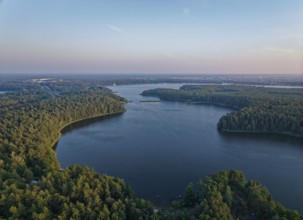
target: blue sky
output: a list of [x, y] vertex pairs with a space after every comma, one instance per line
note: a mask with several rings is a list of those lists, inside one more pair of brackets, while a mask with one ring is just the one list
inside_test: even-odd
[[0, 0], [0, 73], [263, 73], [303, 73], [303, 0], [298, 0], [149, 0], [25, 0]]

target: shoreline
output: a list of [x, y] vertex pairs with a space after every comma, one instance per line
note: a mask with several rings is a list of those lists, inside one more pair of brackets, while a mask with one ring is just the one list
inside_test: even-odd
[[62, 135], [62, 130], [68, 126], [69, 126], [78, 122], [79, 122], [91, 119], [97, 118], [101, 117], [100, 118], [107, 116], [121, 114], [125, 112], [126, 112], [126, 110], [122, 110], [124, 111], [121, 111], [110, 113], [96, 115], [84, 118], [79, 118], [81, 119], [74, 120], [62, 126], [58, 131], [58, 137], [52, 142], [51, 147], [54, 151], [55, 150], [55, 146], [58, 142]]
[[159, 96], [147, 95], [140, 94], [140, 95], [148, 97], [155, 97], [160, 99], [160, 101], [177, 102], [183, 103], [185, 104], [202, 105], [211, 105], [221, 107], [227, 108], [233, 111], [237, 111], [241, 109], [239, 108], [230, 106], [230, 105], [221, 104], [217, 103], [207, 102], [197, 101], [193, 101], [181, 99], [170, 99], [160, 98]]
[[[227, 108], [231, 110], [231, 112], [238, 111], [242, 109], [240, 108], [238, 108], [227, 105], [217, 103], [207, 102], [194, 101], [179, 99], [170, 100], [170, 99], [161, 98], [158, 96], [143, 95], [141, 94], [143, 96], [152, 97], [156, 97], [160, 99], [162, 101], [174, 102], [178, 102], [191, 105], [212, 105], [214, 106]], [[245, 134], [250, 134], [269, 135], [281, 135], [286, 137], [299, 139], [303, 139], [303, 136], [291, 134], [292, 133], [283, 133], [275, 132], [257, 131], [253, 131], [237, 130], [233, 130], [223, 129], [219, 130], [218, 128], [219, 132], [225, 133], [236, 134], [234, 133]]]
[[281, 135], [285, 137], [292, 138], [301, 139], [302, 141], [303, 137], [302, 136], [290, 134], [288, 133], [277, 133], [273, 132], [257, 131], [253, 131], [237, 130], [233, 130], [223, 129], [219, 130], [218, 128], [218, 131], [226, 134], [248, 134], [265, 135], [263, 136], [270, 135], [277, 135], [275, 136]]

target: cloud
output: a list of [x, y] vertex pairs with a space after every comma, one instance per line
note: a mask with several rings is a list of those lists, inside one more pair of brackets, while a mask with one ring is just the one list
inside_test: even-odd
[[303, 39], [303, 35], [297, 34], [286, 34], [282, 36], [285, 38], [287, 38], [293, 40], [302, 40]]
[[183, 8], [183, 15], [186, 15], [187, 16], [191, 14], [191, 12], [189, 8]]
[[273, 47], [266, 47], [262, 49], [267, 52], [277, 53], [286, 54], [290, 54], [295, 52], [295, 50], [291, 48], [287, 48]]
[[121, 34], [127, 35], [127, 32], [126, 32], [120, 28], [114, 25], [108, 24], [107, 23], [107, 27], [113, 31]]
[[256, 48], [252, 49], [248, 49], [247, 52], [247, 53], [257, 58], [264, 57], [262, 56], [267, 56], [268, 58], [269, 54], [271, 56], [297, 56], [299, 51], [293, 48], [285, 48], [270, 46], [267, 47], [265, 47], [256, 49]]
[[174, 54], [173, 54], [169, 52], [165, 52], [164, 54], [166, 54], [164, 55], [170, 58], [177, 59], [181, 59], [179, 57]]
[[281, 38], [285, 38], [293, 40], [302, 40], [303, 38], [303, 37], [302, 33], [297, 31], [285, 29], [280, 28], [276, 28], [274, 29], [267, 29], [267, 31], [271, 33], [277, 35], [275, 36], [280, 36]]
[[175, 54], [168, 51], [164, 51], [166, 52], [163, 52], [165, 56], [173, 60], [185, 61], [189, 61], [188, 60], [187, 58], [183, 56], [179, 56]]

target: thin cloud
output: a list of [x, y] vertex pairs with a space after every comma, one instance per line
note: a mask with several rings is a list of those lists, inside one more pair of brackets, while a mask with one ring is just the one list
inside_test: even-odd
[[108, 24], [107, 23], [107, 27], [113, 31], [121, 34], [122, 34], [126, 35], [129, 34], [120, 28], [114, 25]]
[[276, 53], [288, 54], [296, 52], [295, 51], [295, 50], [291, 48], [287, 48], [273, 47], [266, 47], [262, 50], [266, 51]]
[[277, 55], [286, 55], [295, 54], [296, 52], [296, 50], [292, 48], [287, 48], [273, 47], [267, 46], [269, 47], [265, 47], [257, 49], [248, 49], [247, 51], [249, 54], [259, 56], [263, 54], [264, 55], [265, 53], [265, 55], [269, 53]]
[[183, 11], [183, 15], [186, 15], [187, 16], [191, 14], [191, 12], [189, 8], [184, 8]]
[[285, 38], [293, 40], [302, 40], [303, 36], [301, 32], [291, 31], [292, 30], [282, 29], [277, 28], [275, 29], [267, 29], [267, 31], [283, 38]]
[[176, 56], [176, 55], [169, 52], [165, 52], [164, 54], [166, 54], [164, 55], [170, 58], [176, 59], [180, 59], [180, 57]]
[[283, 37], [288, 39], [295, 40], [302, 40], [303, 39], [303, 35], [297, 34], [285, 34], [287, 35], [283, 35]]
[[187, 61], [189, 60], [185, 57], [179, 56], [175, 54], [168, 51], [164, 52], [164, 55], [169, 58], [175, 60], [183, 61]]

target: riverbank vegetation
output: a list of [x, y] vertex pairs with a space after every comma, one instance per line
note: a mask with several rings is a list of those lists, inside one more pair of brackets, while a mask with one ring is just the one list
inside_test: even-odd
[[217, 126], [220, 131], [237, 132], [258, 132], [267, 133], [284, 134], [292, 136], [303, 137], [303, 89], [270, 88], [250, 86], [220, 85], [187, 85], [177, 89], [158, 89], [148, 90], [143, 92], [143, 96], [153, 96], [158, 97], [162, 100], [181, 101], [189, 103], [212, 104], [229, 107], [236, 110], [227, 114], [220, 118]]
[[234, 216], [245, 219], [253, 213], [260, 219], [303, 219], [297, 212], [288, 210], [278, 203], [273, 201], [266, 190], [258, 183], [246, 181], [241, 173], [233, 171], [220, 173], [199, 183], [197, 193], [193, 185], [189, 185], [186, 192], [184, 201], [175, 202], [173, 208], [163, 211], [155, 212], [151, 203], [145, 200], [136, 198], [127, 184], [121, 179], [99, 174], [88, 168], [75, 165], [61, 170], [52, 146], [60, 135], [59, 130], [64, 126], [72, 122], [86, 118], [124, 111], [123, 104], [126, 100], [114, 94], [108, 89], [97, 86], [92, 86], [88, 83], [74, 83], [55, 84], [33, 83], [30, 87], [26, 81], [24, 88], [21, 81], [19, 85], [13, 84], [15, 92], [0, 95], [0, 215], [0, 219], [120, 219], [212, 219], [228, 219]]

